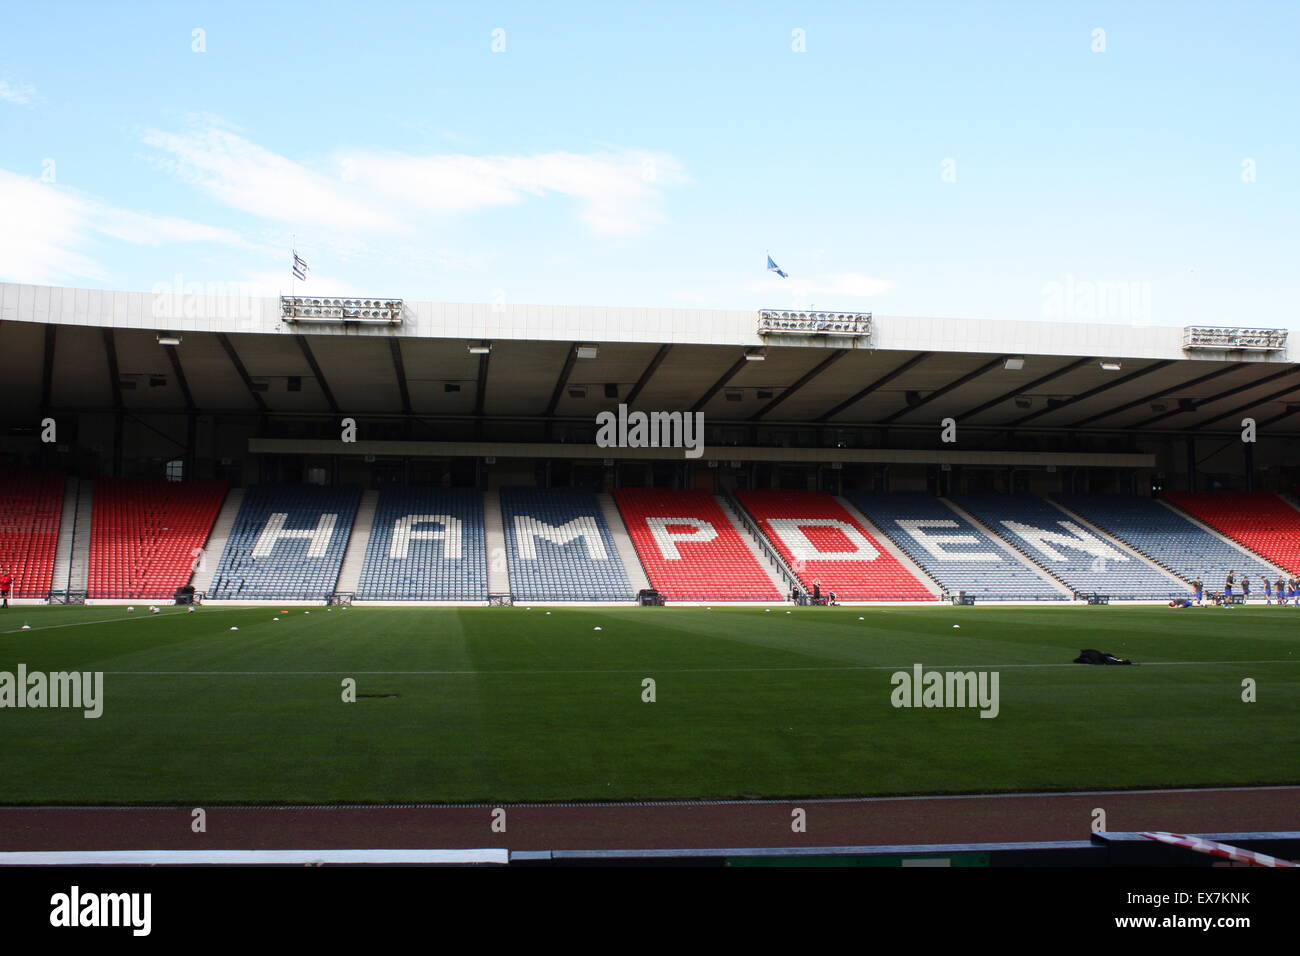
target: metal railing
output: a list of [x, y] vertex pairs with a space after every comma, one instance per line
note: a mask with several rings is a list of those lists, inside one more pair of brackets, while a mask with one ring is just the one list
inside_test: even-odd
[[723, 497], [727, 505], [738, 518], [757, 543], [763, 554], [782, 576], [786, 593], [792, 590], [800, 597], [808, 596], [807, 590], [782, 557], [770, 543], [757, 524], [731, 491], [725, 491]]

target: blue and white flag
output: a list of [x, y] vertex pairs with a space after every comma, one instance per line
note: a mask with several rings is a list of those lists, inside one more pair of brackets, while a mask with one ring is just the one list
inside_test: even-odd
[[309, 268], [305, 260], [298, 256], [295, 249], [293, 256], [294, 260], [293, 267], [293, 273], [296, 278], [300, 280], [305, 280], [307, 276], [307, 272]]
[[784, 278], [788, 277], [788, 274], [780, 269], [778, 265], [774, 261], [769, 254], [767, 257], [767, 270], [775, 272], [778, 275]]

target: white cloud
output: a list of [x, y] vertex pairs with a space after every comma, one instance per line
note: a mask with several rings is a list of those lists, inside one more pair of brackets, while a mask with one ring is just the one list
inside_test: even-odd
[[557, 194], [578, 201], [580, 218], [595, 236], [614, 237], [635, 235], [663, 219], [662, 204], [664, 189], [687, 181], [680, 163], [668, 154], [628, 149], [589, 154], [556, 152], [525, 156], [476, 157], [465, 155], [412, 156], [391, 154], [354, 153], [344, 156], [339, 164], [347, 181], [364, 183], [381, 192], [436, 213], [466, 213], [525, 202], [528, 198]]
[[163, 217], [112, 207], [65, 187], [45, 183], [0, 169], [0, 207], [5, 213], [6, 227], [0, 230], [0, 273], [14, 280], [36, 283], [56, 283], [67, 280], [87, 279], [101, 281], [108, 277], [108, 270], [85, 250], [97, 241], [106, 237], [138, 245], [158, 246], [169, 243], [209, 243], [240, 248], [254, 248], [234, 232], [178, 218]]
[[287, 223], [382, 231], [405, 231], [404, 224], [348, 195], [342, 185], [282, 156], [275, 154], [208, 120], [196, 119], [183, 135], [153, 130], [145, 132], [143, 141], [168, 155], [156, 160], [161, 167], [210, 193], [218, 201], [261, 217]]
[[0, 101], [8, 102], [20, 105], [30, 105], [37, 95], [34, 87], [28, 83], [12, 84], [0, 78]]
[[103, 267], [78, 249], [87, 242], [88, 223], [84, 203], [73, 195], [32, 179], [0, 170], [0, 209], [4, 210], [6, 222], [0, 233], [0, 273], [14, 280], [40, 284], [54, 284], [67, 279], [104, 279], [107, 274]]
[[462, 154], [412, 154], [355, 150], [339, 153], [328, 169], [317, 171], [248, 140], [211, 117], [195, 116], [183, 133], [148, 130], [143, 141], [161, 152], [157, 165], [208, 192], [220, 202], [277, 222], [374, 233], [421, 235], [427, 215], [464, 215], [523, 203], [532, 198], [560, 196], [576, 201], [578, 218], [598, 237], [634, 236], [662, 219], [665, 190], [688, 181], [679, 162], [669, 154], [645, 150], [611, 148], [588, 154], [567, 152], [481, 157]]

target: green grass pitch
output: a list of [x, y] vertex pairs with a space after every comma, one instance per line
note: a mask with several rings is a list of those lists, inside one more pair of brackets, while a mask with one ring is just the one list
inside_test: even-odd
[[[14, 608], [0, 612], [0, 671], [103, 671], [104, 716], [86, 720], [79, 710], [0, 709], [0, 804], [130, 804], [495, 802], [1020, 791], [1300, 783], [1300, 609], [1170, 609], [1161, 607], [785, 608], [311, 608], [214, 608], [149, 615], [142, 604], [133, 614], [120, 607]], [[890, 674], [919, 662], [928, 669], [993, 670], [1000, 674], [1000, 714], [983, 720], [974, 709], [895, 709]], [[1091, 667], [1069, 663], [1086, 646], [1133, 658], [1141, 667]], [[1245, 677], [1257, 682], [1257, 703], [1241, 701]], [[344, 703], [342, 681], [356, 679], [359, 700]], [[643, 702], [643, 678], [656, 681], [656, 701]]]

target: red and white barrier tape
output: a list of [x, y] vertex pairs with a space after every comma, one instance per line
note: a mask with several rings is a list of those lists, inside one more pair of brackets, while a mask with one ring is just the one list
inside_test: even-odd
[[1257, 866], [1299, 868], [1300, 864], [1260, 853], [1197, 837], [1165, 832], [1143, 832], [1141, 836], [1157, 841], [1183, 847], [1217, 857]]

